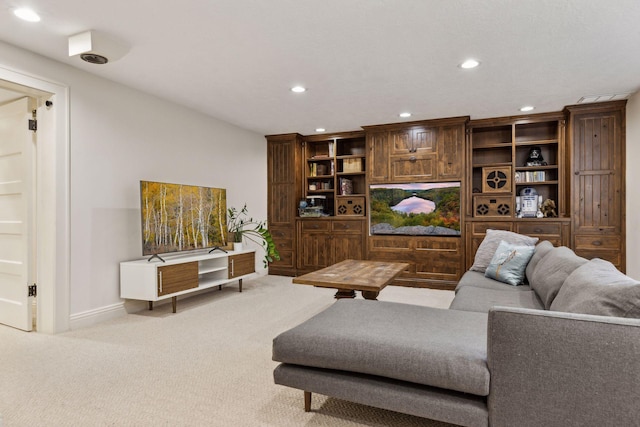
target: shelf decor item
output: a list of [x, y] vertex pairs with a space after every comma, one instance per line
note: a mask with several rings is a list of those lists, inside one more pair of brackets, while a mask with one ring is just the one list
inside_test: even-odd
[[248, 216], [248, 211], [246, 203], [240, 211], [233, 207], [229, 208], [227, 212], [228, 220], [228, 230], [233, 239], [234, 245], [234, 250], [242, 250], [237, 248], [236, 243], [242, 244], [244, 238], [254, 242], [262, 246], [265, 251], [265, 256], [263, 262], [265, 269], [270, 262], [281, 260], [270, 231], [266, 228], [266, 221], [257, 221]]
[[506, 192], [511, 192], [512, 186], [511, 166], [506, 166], [502, 167], [482, 167], [483, 181], [483, 193]]

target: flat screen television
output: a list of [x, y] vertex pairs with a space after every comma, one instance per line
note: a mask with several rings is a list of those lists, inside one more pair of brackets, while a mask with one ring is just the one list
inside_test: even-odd
[[436, 183], [378, 184], [372, 184], [369, 189], [370, 201], [370, 234], [375, 235], [411, 235], [460, 236], [460, 182], [442, 182]]
[[227, 235], [226, 189], [147, 181], [140, 181], [141, 223], [143, 250], [143, 255], [155, 255], [174, 252], [214, 248], [226, 245]]

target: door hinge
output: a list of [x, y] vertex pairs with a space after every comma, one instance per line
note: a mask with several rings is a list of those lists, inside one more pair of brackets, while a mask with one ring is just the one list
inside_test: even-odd
[[28, 296], [31, 297], [36, 297], [37, 295], [37, 285], [35, 284], [31, 285], [28, 285]]
[[31, 118], [28, 122], [28, 129], [35, 132], [37, 131], [37, 118], [36, 120], [37, 114], [37, 110], [32, 110], [32, 120]]

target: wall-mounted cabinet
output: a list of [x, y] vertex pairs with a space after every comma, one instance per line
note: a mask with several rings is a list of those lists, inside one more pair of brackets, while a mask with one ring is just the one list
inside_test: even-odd
[[464, 135], [465, 127], [468, 117], [456, 117], [456, 118], [432, 120], [402, 124], [382, 125], [364, 127], [367, 132], [368, 150], [369, 155], [368, 164], [368, 179], [370, 183], [396, 183], [458, 180], [462, 179], [464, 167]]

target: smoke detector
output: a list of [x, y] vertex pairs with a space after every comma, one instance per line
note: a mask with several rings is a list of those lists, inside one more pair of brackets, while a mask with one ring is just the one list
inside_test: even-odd
[[102, 65], [119, 59], [125, 55], [129, 50], [127, 46], [114, 40], [106, 35], [95, 30], [91, 30], [71, 36], [69, 38], [69, 57], [78, 56], [83, 60], [90, 63]]

